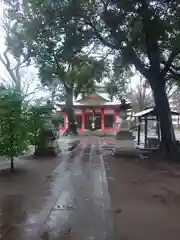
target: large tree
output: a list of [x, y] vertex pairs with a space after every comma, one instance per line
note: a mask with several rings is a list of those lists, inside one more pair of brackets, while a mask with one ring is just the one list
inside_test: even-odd
[[[162, 144], [164, 151], [171, 159], [176, 158], [176, 144], [169, 104], [165, 88], [166, 82], [170, 79], [179, 77], [179, 63], [180, 47], [179, 43], [180, 35], [179, 29], [180, 25], [180, 21], [179, 17], [180, 7], [178, 0], [113, 0], [85, 0], [49, 1], [43, 2], [39, 0], [38, 1], [28, 0], [21, 9], [21, 25], [20, 29], [25, 29], [25, 31], [19, 31], [16, 35], [18, 40], [26, 35], [31, 38], [30, 44], [24, 44], [31, 50], [29, 54], [33, 55], [35, 53], [39, 55], [46, 54], [48, 59], [54, 56], [52, 52], [47, 53], [47, 45], [54, 45], [58, 46], [55, 56], [60, 57], [59, 53], [67, 55], [67, 51], [62, 51], [69, 48], [69, 56], [74, 55], [85, 47], [93, 42], [100, 45], [102, 44], [113, 51], [115, 56], [119, 59], [119, 70], [130, 68], [133, 66], [147, 79], [152, 89], [161, 128]], [[66, 46], [66, 48], [61, 48], [61, 46]]]
[[66, 60], [63, 58], [57, 59], [56, 57], [52, 61], [45, 64], [39, 66], [40, 72], [40, 76], [44, 84], [50, 85], [54, 83], [62, 85], [64, 93], [65, 105], [64, 111], [67, 113], [68, 121], [68, 130], [73, 133], [76, 133], [75, 116], [73, 108], [73, 97], [76, 97], [85, 90], [85, 92], [94, 87], [94, 81], [100, 79], [104, 67], [101, 61], [97, 61], [88, 57], [82, 56], [81, 57], [77, 56], [74, 56]]
[[72, 17], [70, 21], [75, 20], [79, 25], [84, 24], [84, 29], [92, 30], [94, 34], [94, 39], [113, 50], [118, 57], [121, 56], [121, 60], [119, 64], [119, 68], [135, 66], [138, 71], [147, 79], [152, 89], [161, 128], [161, 134], [162, 138], [161, 145], [170, 159], [177, 158], [175, 136], [172, 124], [172, 120], [167, 95], [165, 89], [166, 82], [170, 79], [175, 78], [179, 75], [179, 67], [180, 47], [179, 43], [180, 35], [180, 21], [179, 16], [180, 8], [179, 1], [175, 0], [125, 0], [96, 0], [92, 1], [86, 0], [79, 0], [77, 1], [66, 1], [64, 9], [67, 13], [67, 8], [71, 13]]
[[84, 91], [88, 90], [94, 86], [94, 80], [100, 80], [104, 67], [103, 60], [101, 60], [96, 56], [90, 56], [90, 54], [94, 48], [92, 41], [92, 30], [84, 29], [83, 25], [79, 26], [74, 20], [67, 22], [70, 18], [63, 15], [62, 12], [64, 10], [65, 4], [61, 2], [57, 4], [45, 3], [43, 5], [41, 1], [28, 1], [21, 7], [18, 0], [15, 0], [12, 5], [11, 1], [7, 0], [9, 12], [9, 18], [14, 20], [16, 23], [12, 29], [11, 35], [7, 40], [7, 45], [9, 49], [11, 49], [14, 55], [23, 54], [26, 56], [26, 62], [30, 60], [35, 62], [39, 70], [39, 75], [43, 84], [49, 87], [56, 86], [61, 88], [61, 92], [63, 92], [66, 101], [65, 108], [68, 118], [69, 127], [67, 128], [72, 132], [76, 132], [74, 111], [73, 110], [73, 97]]

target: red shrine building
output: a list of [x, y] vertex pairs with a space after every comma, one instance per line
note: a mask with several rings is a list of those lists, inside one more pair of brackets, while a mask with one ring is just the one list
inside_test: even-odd
[[[119, 110], [121, 102], [116, 99], [112, 99], [112, 101], [108, 95], [109, 94], [104, 93], [104, 87], [98, 87], [96, 92], [93, 93], [85, 96], [86, 97], [80, 97], [77, 99], [73, 101], [73, 104], [76, 118], [77, 126], [79, 133], [87, 133], [91, 131], [95, 131], [103, 134], [107, 133], [111, 134], [115, 134], [118, 130], [117, 125], [116, 123], [119, 115]], [[66, 132], [66, 131], [68, 127], [68, 120], [65, 112], [63, 112], [64, 118], [64, 124], [60, 129], [61, 133]], [[57, 104], [57, 108], [63, 108], [65, 104], [65, 102], [58, 102]]]

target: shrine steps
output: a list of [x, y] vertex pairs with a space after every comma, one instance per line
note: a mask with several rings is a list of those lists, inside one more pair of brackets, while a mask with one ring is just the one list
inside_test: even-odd
[[113, 132], [109, 132], [95, 131], [87, 131], [89, 130], [82, 132], [77, 133], [80, 135], [78, 136], [97, 136], [101, 137], [106, 136], [115, 136], [115, 133]]

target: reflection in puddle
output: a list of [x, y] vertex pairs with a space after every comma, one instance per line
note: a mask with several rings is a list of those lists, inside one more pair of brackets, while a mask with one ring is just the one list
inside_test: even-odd
[[20, 239], [20, 226], [26, 217], [25, 211], [23, 205], [23, 195], [8, 195], [2, 199], [0, 205], [0, 213], [1, 211], [0, 220], [1, 237], [3, 240], [16, 239]]
[[52, 239], [51, 234], [50, 232], [46, 231], [42, 233], [41, 238], [43, 240], [51, 240]]

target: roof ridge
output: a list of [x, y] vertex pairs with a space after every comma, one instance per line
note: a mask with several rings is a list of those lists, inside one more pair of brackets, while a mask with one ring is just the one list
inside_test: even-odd
[[96, 93], [91, 93], [86, 96], [83, 98], [81, 98], [77, 100], [75, 100], [75, 102], [79, 102], [84, 100], [90, 96], [93, 95], [97, 95], [102, 99], [106, 101], [110, 101], [111, 100], [106, 98], [102, 96], [101, 97], [101, 93], [95, 92]]

